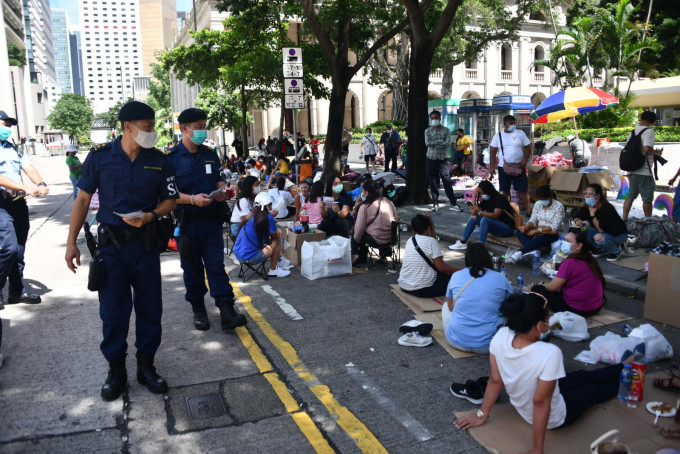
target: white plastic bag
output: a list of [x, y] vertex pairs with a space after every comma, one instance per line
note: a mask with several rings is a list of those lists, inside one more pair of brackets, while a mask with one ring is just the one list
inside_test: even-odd
[[660, 332], [650, 324], [643, 324], [638, 327], [633, 329], [629, 335], [629, 338], [636, 339], [636, 343], [645, 342], [645, 359], [648, 363], [651, 362], [672, 358], [674, 354], [672, 346], [670, 344]]
[[549, 322], [552, 334], [557, 337], [572, 342], [577, 342], [591, 338], [590, 336], [585, 318], [577, 314], [566, 311], [556, 313], [551, 316]]
[[632, 330], [629, 336], [624, 338], [619, 335], [609, 331], [605, 335], [596, 337], [590, 344], [590, 350], [581, 352], [574, 359], [588, 363], [601, 362], [607, 364], [615, 364], [620, 363], [623, 355], [626, 350], [633, 351], [638, 344], [645, 343], [645, 361], [648, 363], [673, 357], [673, 350], [671, 346], [662, 334], [652, 326], [648, 324], [644, 324]]
[[315, 242], [304, 242], [301, 251], [301, 274], [308, 279], [313, 280], [345, 274], [351, 274], [352, 270], [350, 243], [349, 239], [339, 236], [332, 236], [326, 240]]

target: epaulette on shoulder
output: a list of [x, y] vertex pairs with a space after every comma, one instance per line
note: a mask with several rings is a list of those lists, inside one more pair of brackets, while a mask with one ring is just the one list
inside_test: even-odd
[[179, 150], [179, 145], [176, 145], [176, 146], [169, 148], [167, 152], [164, 154], [167, 156], [176, 152]]
[[91, 151], [94, 152], [104, 151], [110, 149], [112, 145], [112, 143], [110, 142], [105, 143], [99, 144], [93, 147]]

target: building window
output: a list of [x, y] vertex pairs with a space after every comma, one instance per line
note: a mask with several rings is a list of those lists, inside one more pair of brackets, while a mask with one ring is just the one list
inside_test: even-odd
[[509, 44], [504, 44], [501, 48], [501, 71], [512, 71], [512, 50]]
[[[544, 60], [545, 58], [545, 52], [542, 46], [537, 46], [534, 50], [534, 61]], [[544, 72], [544, 66], [535, 66], [534, 69], [535, 72], [540, 72], [540, 73]]]

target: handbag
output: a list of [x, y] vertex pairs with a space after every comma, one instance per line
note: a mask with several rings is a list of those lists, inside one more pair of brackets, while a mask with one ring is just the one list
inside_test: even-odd
[[505, 160], [503, 143], [502, 140], [502, 135], [499, 131], [499, 139], [501, 148], [501, 152], [503, 156], [504, 160], [503, 171], [506, 175], [511, 176], [517, 176], [521, 174], [524, 170], [519, 163], [510, 163]]

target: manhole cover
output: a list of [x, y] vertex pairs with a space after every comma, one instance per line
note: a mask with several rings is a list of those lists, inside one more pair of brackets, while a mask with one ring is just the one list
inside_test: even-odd
[[186, 400], [190, 420], [204, 419], [217, 417], [225, 415], [226, 411], [220, 395], [216, 393], [199, 396], [187, 397]]

